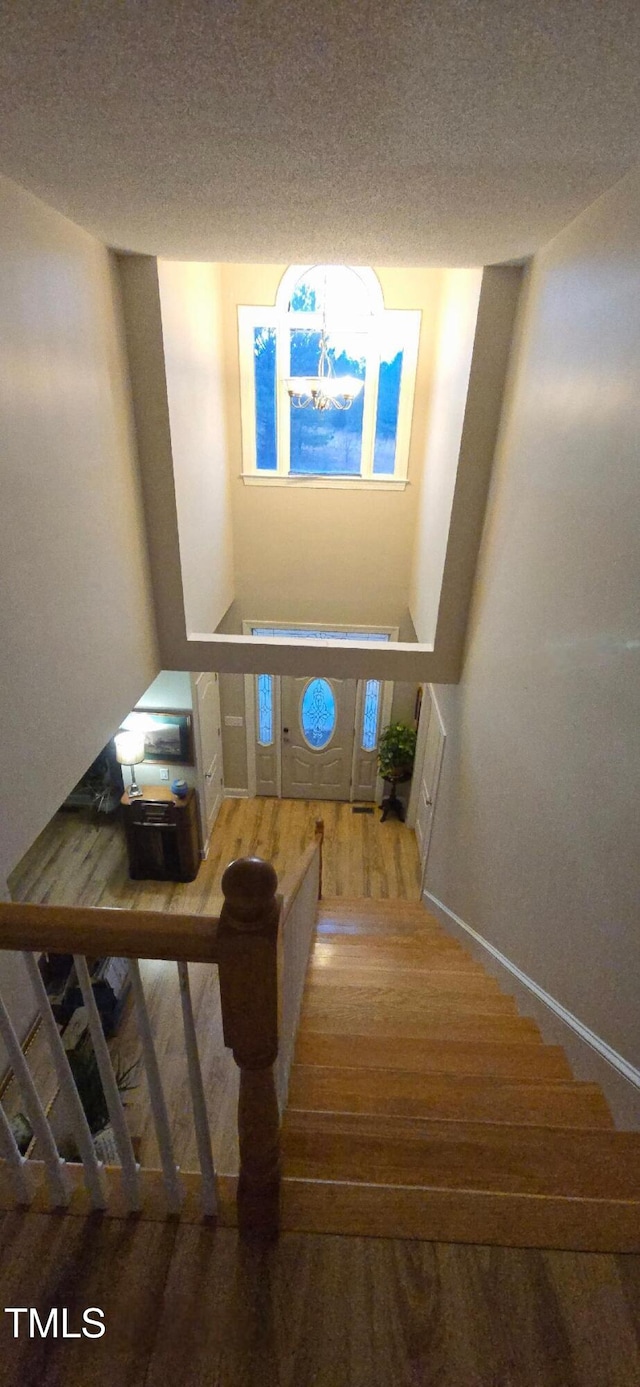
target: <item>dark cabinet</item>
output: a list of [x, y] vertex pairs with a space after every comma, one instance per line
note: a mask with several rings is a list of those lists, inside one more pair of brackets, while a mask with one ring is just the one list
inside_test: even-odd
[[183, 800], [174, 796], [164, 786], [145, 786], [142, 798], [130, 799], [127, 792], [121, 799], [129, 859], [129, 873], [132, 879], [162, 879], [176, 881], [190, 881], [196, 878], [200, 863], [200, 851], [196, 793], [191, 789]]

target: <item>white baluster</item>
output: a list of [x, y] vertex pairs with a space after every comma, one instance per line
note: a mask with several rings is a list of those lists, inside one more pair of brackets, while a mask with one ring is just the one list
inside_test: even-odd
[[91, 1037], [121, 1166], [124, 1189], [131, 1210], [140, 1210], [140, 1196], [138, 1170], [134, 1155], [123, 1106], [118, 1089], [108, 1048], [92, 987], [86, 960], [83, 956], [74, 956], [74, 962], [87, 1013]]
[[202, 1181], [202, 1206], [205, 1216], [215, 1215], [217, 1206], [214, 1167], [209, 1126], [193, 1011], [187, 962], [177, 962], [178, 970], [187, 1062], [197, 1145]]
[[70, 1197], [69, 1180], [65, 1165], [59, 1154], [40, 1099], [36, 1089], [19, 1041], [3, 1001], [0, 996], [0, 1036], [6, 1048], [10, 1064], [16, 1078], [35, 1137], [41, 1146], [54, 1207], [67, 1207]]
[[58, 1079], [63, 1100], [70, 1115], [80, 1155], [82, 1160], [84, 1180], [94, 1209], [105, 1209], [106, 1205], [101, 1176], [101, 1167], [97, 1159], [90, 1130], [69, 1063], [38, 965], [33, 954], [25, 951], [23, 957], [32, 985]]
[[8, 1118], [0, 1102], [0, 1151], [8, 1165], [14, 1185], [16, 1202], [23, 1205], [29, 1205], [31, 1201], [31, 1194], [26, 1169], [28, 1163], [19, 1150]]
[[174, 1158], [170, 1127], [150, 1023], [140, 973], [138, 961], [131, 958], [129, 965], [138, 1024], [142, 1045], [150, 1099], [154, 1120], [169, 1209], [174, 1213], [179, 1213], [182, 1202], [183, 1191]]

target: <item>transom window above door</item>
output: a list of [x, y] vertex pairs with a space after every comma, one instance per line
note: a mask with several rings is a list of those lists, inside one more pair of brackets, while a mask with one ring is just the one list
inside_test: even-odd
[[421, 312], [385, 309], [380, 283], [373, 269], [338, 265], [290, 266], [281, 280], [274, 306], [242, 306], [238, 307], [244, 480], [249, 483], [281, 485], [403, 487], [406, 483]]

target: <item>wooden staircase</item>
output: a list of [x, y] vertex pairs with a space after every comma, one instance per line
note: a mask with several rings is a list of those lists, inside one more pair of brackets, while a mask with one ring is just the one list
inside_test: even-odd
[[399, 900], [339, 900], [322, 901], [306, 985], [283, 1130], [283, 1227], [317, 1231], [512, 1245], [616, 1251], [640, 1250], [640, 1133], [616, 1132], [606, 1101], [597, 1085], [575, 1081], [562, 1049], [544, 1044], [535, 1022], [519, 1015], [515, 1003], [420, 904]]

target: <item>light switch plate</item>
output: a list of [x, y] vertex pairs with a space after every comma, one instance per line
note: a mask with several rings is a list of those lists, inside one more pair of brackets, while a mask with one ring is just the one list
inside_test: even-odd
[[169, 781], [169, 771], [167, 767], [162, 767], [159, 772], [159, 776], [161, 781]]

